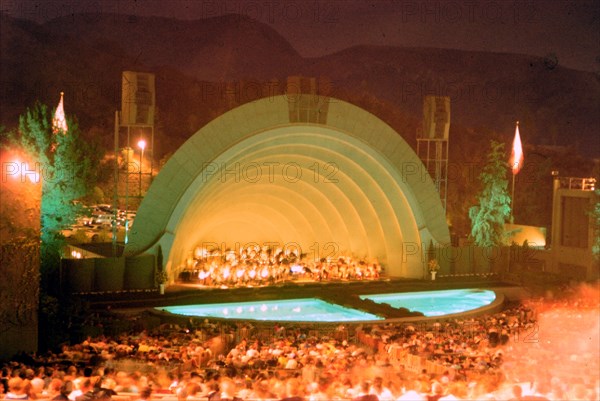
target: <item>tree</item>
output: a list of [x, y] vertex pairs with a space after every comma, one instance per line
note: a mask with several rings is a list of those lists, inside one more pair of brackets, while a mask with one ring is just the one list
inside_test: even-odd
[[155, 271], [155, 279], [156, 285], [165, 284], [168, 280], [168, 273], [164, 270], [163, 261], [163, 257], [162, 248], [159, 244], [157, 255]]
[[469, 215], [471, 222], [471, 235], [477, 245], [483, 247], [496, 246], [501, 245], [505, 236], [504, 229], [504, 225], [510, 216], [511, 202], [508, 190], [507, 165], [504, 144], [495, 141], [491, 141], [490, 150], [487, 156], [487, 161], [479, 177], [480, 182], [482, 187], [477, 196], [479, 204], [469, 209]]
[[39, 172], [42, 180], [41, 221], [41, 263], [40, 268], [42, 293], [49, 293], [58, 288], [57, 277], [60, 260], [60, 253], [65, 241], [61, 231], [73, 224], [81, 210], [81, 206], [74, 201], [86, 195], [94, 185], [94, 171], [101, 155], [90, 142], [82, 140], [76, 121], [68, 119], [68, 132], [53, 133], [52, 120], [45, 105], [37, 103], [32, 109], [28, 109], [24, 115], [20, 116], [18, 133], [10, 139], [20, 146], [36, 161], [35, 170]]
[[100, 204], [105, 203], [105, 199], [106, 197], [103, 190], [98, 186], [94, 186], [90, 193], [86, 196], [85, 201], [89, 204]]

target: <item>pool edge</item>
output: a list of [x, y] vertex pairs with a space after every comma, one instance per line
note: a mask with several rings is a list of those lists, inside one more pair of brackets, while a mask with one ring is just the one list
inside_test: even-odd
[[[441, 321], [469, 317], [473, 317], [488, 313], [497, 313], [503, 309], [507, 297], [496, 289], [487, 289], [493, 291], [496, 297], [490, 304], [474, 309], [467, 311], [437, 316], [420, 316], [396, 318], [385, 318], [381, 320], [363, 320], [341, 321], [333, 321], [325, 322], [292, 320], [280, 321], [281, 323], [290, 324], [339, 324], [339, 323], [356, 325], [363, 324], [405, 323], [414, 322]], [[277, 322], [276, 320], [258, 320], [245, 318], [241, 319], [213, 317], [199, 316], [189, 316], [178, 314], [155, 308], [150, 308], [146, 311], [164, 316], [189, 318], [192, 317], [200, 319], [207, 319], [215, 321], [237, 323], [242, 322], [246, 322], [267, 324]], [[335, 304], [339, 306], [343, 305]]]

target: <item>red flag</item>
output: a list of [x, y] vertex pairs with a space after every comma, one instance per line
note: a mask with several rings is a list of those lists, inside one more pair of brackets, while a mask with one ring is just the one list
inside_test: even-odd
[[514, 137], [512, 149], [510, 158], [509, 163], [512, 170], [513, 175], [517, 175], [523, 166], [524, 160], [524, 155], [521, 141], [519, 131], [519, 124], [517, 120], [516, 126], [515, 137]]
[[61, 91], [61, 97], [58, 105], [55, 112], [52, 123], [53, 131], [55, 134], [61, 131], [65, 134], [67, 133], [68, 129], [65, 117], [64, 109], [63, 104], [63, 97], [64, 93]]

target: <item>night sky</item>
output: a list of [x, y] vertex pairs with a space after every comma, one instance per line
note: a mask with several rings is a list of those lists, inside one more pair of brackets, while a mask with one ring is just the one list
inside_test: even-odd
[[411, 47], [432, 47], [528, 54], [556, 59], [561, 66], [600, 73], [600, 1], [557, 1], [499, 0], [495, 1], [455, 0], [404, 0], [384, 1], [336, 0], [331, 1], [297, 0], [79, 0], [36, 1], [32, 0], [0, 0], [2, 10], [12, 16], [42, 22], [56, 17], [77, 13], [113, 13], [169, 17], [181, 19], [200, 19], [231, 13], [243, 14], [268, 24], [289, 40], [299, 53], [305, 57], [323, 56], [359, 44]]

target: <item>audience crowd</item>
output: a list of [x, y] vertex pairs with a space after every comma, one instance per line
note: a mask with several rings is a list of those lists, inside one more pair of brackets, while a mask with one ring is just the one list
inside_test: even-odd
[[[363, 324], [355, 327], [342, 325], [324, 331], [311, 326], [258, 326], [208, 322], [190, 323], [186, 326], [163, 325], [155, 329], [110, 338], [102, 336], [73, 345], [65, 345], [59, 353], [7, 362], [1, 367], [0, 392], [5, 399], [32, 399], [86, 401], [94, 399], [133, 400], [276, 400], [295, 401], [354, 400], [361, 401], [418, 400], [437, 401], [460, 400], [597, 400], [599, 396], [598, 332], [581, 332], [583, 327], [594, 329], [593, 321], [586, 326], [582, 320], [598, 315], [598, 299], [582, 297], [575, 300], [549, 300], [511, 305], [501, 312], [472, 318], [413, 323]], [[567, 350], [575, 355], [563, 354], [559, 343], [556, 348], [546, 340], [572, 336], [579, 330], [579, 336], [590, 337], [589, 348]], [[549, 321], [555, 322], [547, 327], [543, 326]]]

